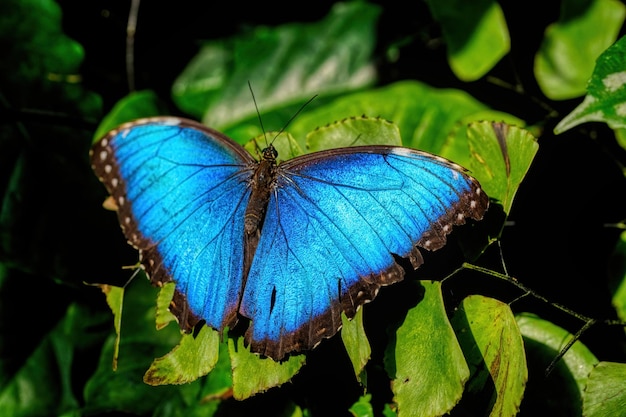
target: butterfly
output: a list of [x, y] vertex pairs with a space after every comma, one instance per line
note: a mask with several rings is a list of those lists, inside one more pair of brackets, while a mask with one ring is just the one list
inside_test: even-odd
[[90, 154], [93, 169], [114, 200], [119, 221], [128, 242], [138, 250], [141, 265], [155, 286], [174, 281], [176, 288], [170, 309], [176, 316], [182, 329], [188, 331], [201, 321], [220, 332], [246, 322], [245, 340], [251, 351], [279, 360], [292, 353], [311, 349], [340, 330], [342, 311], [351, 319], [361, 305], [374, 299], [380, 287], [402, 280], [405, 272], [394, 257], [408, 258], [415, 269], [423, 262], [419, 247], [433, 251], [443, 246], [454, 225], [464, 224], [468, 218], [480, 221], [490, 202], [477, 181], [460, 166], [435, 155], [403, 147], [385, 146], [358, 146], [311, 153], [278, 163], [276, 149], [270, 144], [257, 162], [243, 147], [221, 133], [192, 120], [167, 116], [141, 119], [121, 125], [93, 144]]

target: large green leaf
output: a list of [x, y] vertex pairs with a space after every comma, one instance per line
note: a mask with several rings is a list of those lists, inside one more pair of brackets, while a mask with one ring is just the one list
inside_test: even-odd
[[626, 128], [626, 36], [622, 38], [609, 48], [597, 59], [595, 67], [587, 88], [587, 94], [582, 102], [569, 114], [558, 123], [554, 130], [557, 134], [583, 123], [595, 121], [604, 122], [614, 128]]
[[499, 4], [493, 0], [481, 0], [469, 2], [461, 0], [428, 0], [429, 7], [434, 17], [441, 25], [447, 48], [449, 64], [456, 76], [463, 81], [474, 81], [485, 75], [510, 49], [510, 39], [503, 12]]
[[517, 314], [517, 322], [524, 339], [529, 367], [529, 380], [522, 409], [527, 400], [549, 414], [560, 415], [580, 415], [583, 397], [588, 381], [588, 377], [598, 360], [585, 345], [578, 341], [574, 343], [557, 364], [550, 375], [546, 378], [545, 371], [554, 359], [571, 339], [573, 335], [556, 325], [531, 314]]
[[452, 318], [452, 323], [471, 370], [471, 376], [468, 382], [464, 399], [460, 406], [467, 412], [477, 406], [476, 414], [488, 411], [491, 416], [513, 416], [518, 413], [528, 375], [527, 371], [524, 347], [521, 334], [510, 307], [506, 304], [491, 298], [475, 295], [463, 300], [459, 309]]
[[[465, 384], [469, 377], [469, 370], [462, 351], [447, 316], [441, 291], [441, 282], [421, 281], [423, 297], [416, 306], [410, 309], [402, 323], [395, 333], [395, 340], [391, 342], [385, 354], [385, 367], [392, 380], [392, 390], [399, 415], [430, 416], [440, 416], [450, 411], [461, 398]], [[420, 291], [419, 287], [413, 290]]]
[[586, 417], [623, 416], [626, 410], [626, 364], [622, 363], [606, 362], [599, 362], [589, 376], [588, 384], [584, 392], [583, 401], [583, 412]]
[[487, 195], [501, 203], [506, 214], [510, 212], [516, 192], [529, 169], [533, 159], [538, 149], [538, 143], [532, 134], [526, 130], [518, 127], [502, 123], [476, 122], [469, 125], [466, 132], [471, 152], [471, 159], [466, 163], [459, 157], [457, 161], [469, 168], [474, 176], [478, 179]]
[[260, 102], [267, 124], [272, 126], [273, 121], [268, 112], [288, 104], [304, 102], [314, 95], [343, 92], [371, 84], [375, 78], [375, 71], [370, 58], [375, 44], [376, 22], [380, 11], [378, 7], [364, 2], [336, 3], [326, 18], [318, 22], [309, 24], [288, 24], [274, 28], [258, 27], [248, 33], [233, 38], [207, 43], [173, 84], [173, 97], [179, 107], [188, 113], [202, 119], [204, 123], [222, 129], [249, 118], [256, 124], [256, 111], [248, 86], [249, 81]]
[[593, 71], [594, 62], [599, 55], [616, 40], [626, 14], [626, 8], [621, 1], [614, 0], [562, 0], [561, 5], [561, 14], [558, 21], [547, 28], [543, 41], [535, 59], [535, 75], [538, 83], [545, 95], [554, 100], [560, 100], [572, 98], [583, 95], [589, 79]]
[[[503, 115], [499, 112], [491, 111], [484, 105], [465, 92], [453, 89], [437, 89], [416, 81], [403, 81], [379, 88], [345, 95], [312, 110], [307, 110], [298, 116], [288, 129], [300, 144], [305, 136], [317, 128], [337, 121], [361, 115], [384, 118], [398, 126], [404, 146], [439, 154], [445, 146], [451, 133], [457, 129], [460, 121], [468, 122], [474, 120], [503, 120]], [[354, 142], [355, 136], [351, 135], [347, 139]], [[380, 143], [387, 143], [383, 137]], [[345, 146], [344, 142], [338, 145]], [[373, 140], [368, 144], [374, 144]]]

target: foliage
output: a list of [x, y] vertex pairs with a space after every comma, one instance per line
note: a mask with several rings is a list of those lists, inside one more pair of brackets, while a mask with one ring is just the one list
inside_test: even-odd
[[[561, 298], [567, 285], [553, 274], [542, 274], [539, 250], [519, 239], [515, 223], [534, 231], [533, 246], [547, 240], [566, 249], [568, 237], [602, 225], [577, 217], [563, 234], [554, 233], [556, 217], [541, 231], [524, 222], [523, 207], [531, 207], [537, 219], [540, 194], [527, 185], [547, 149], [562, 137], [583, 136], [585, 157], [595, 149], [623, 181], [626, 67], [626, 38], [618, 39], [626, 13], [623, 4], [612, 0], [562, 0], [547, 20], [531, 31], [512, 5], [486, 0], [471, 5], [453, 0], [398, 6], [362, 2], [322, 3], [315, 18], [273, 22], [253, 9], [234, 26], [226, 17], [215, 33], [203, 32], [198, 45], [188, 31], [192, 23], [216, 21], [216, 10], [191, 4], [176, 10], [156, 10], [156, 2], [141, 4], [135, 56], [137, 84], [146, 88], [124, 94], [123, 65], [117, 65], [85, 32], [70, 24], [85, 15], [109, 27], [123, 28], [127, 10], [111, 8], [103, 12], [79, 2], [9, 0], [0, 5], [0, 39], [7, 48], [0, 67], [2, 118], [0, 145], [0, 414], [23, 416], [64, 415], [234, 415], [262, 412], [269, 415], [525, 415], [541, 410], [552, 415], [608, 415], [622, 413], [626, 399], [624, 329], [602, 326], [591, 338], [575, 341], [547, 377], [543, 372], [585, 323], [626, 317], [626, 234], [615, 233], [601, 241], [613, 254], [607, 275], [608, 255], [593, 257], [592, 279], [570, 285], [580, 298]], [[274, 142], [282, 159], [317, 150], [361, 144], [400, 144], [442, 155], [470, 169], [493, 201], [484, 221], [458, 229], [444, 250], [425, 255], [427, 263], [399, 284], [386, 288], [352, 320], [344, 319], [341, 335], [280, 363], [250, 353], [237, 336], [221, 336], [207, 327], [183, 336], [168, 309], [173, 287], [152, 288], [141, 273], [128, 283], [137, 254], [125, 244], [114, 215], [100, 208], [106, 195], [89, 168], [87, 156], [90, 143], [124, 120], [167, 113], [197, 118], [253, 149], [297, 115]], [[552, 189], [547, 203], [577, 215], [594, 187], [576, 183], [571, 201]], [[531, 281], [547, 292], [554, 305], [523, 302], [544, 297], [525, 291]], [[602, 216], [601, 223], [620, 223], [626, 207], [618, 206]], [[556, 250], [551, 259], [562, 269], [583, 260], [557, 257]], [[160, 42], [163, 30], [153, 23], [173, 25], [167, 33], [178, 45]], [[544, 169], [534, 187], [564, 170]], [[266, 134], [260, 124], [247, 82], [255, 93]], [[537, 38], [530, 52], [521, 46], [531, 33]], [[124, 55], [123, 30], [114, 54]], [[163, 60], [177, 61], [166, 78]], [[610, 189], [621, 199], [624, 181]], [[605, 298], [593, 299], [596, 293], [610, 293], [612, 305]], [[65, 30], [83, 38], [72, 41]], [[566, 159], [568, 170], [580, 169]], [[575, 314], [581, 305], [594, 307]], [[567, 138], [558, 145], [571, 149]]]

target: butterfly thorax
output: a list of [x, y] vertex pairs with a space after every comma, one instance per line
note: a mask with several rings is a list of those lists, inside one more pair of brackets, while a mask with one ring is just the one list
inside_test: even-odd
[[277, 153], [274, 147], [270, 144], [263, 152], [263, 157], [256, 167], [248, 185], [251, 189], [251, 193], [245, 213], [244, 225], [246, 233], [249, 235], [260, 232], [262, 224], [271, 192], [275, 185], [277, 166], [276, 161]]

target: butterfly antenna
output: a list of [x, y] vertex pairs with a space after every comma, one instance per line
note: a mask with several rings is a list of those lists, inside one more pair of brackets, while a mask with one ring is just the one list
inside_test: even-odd
[[[258, 118], [261, 129], [265, 140], [266, 145], [266, 147], [268, 143], [266, 134], [260, 112], [259, 111], [255, 96], [251, 85], [250, 81], [248, 81], [249, 90], [250, 90], [253, 101]], [[257, 145], [255, 140], [255, 144], [256, 146], [258, 151], [261, 151], [258, 147], [258, 143]]]
[[298, 109], [294, 114], [280, 130], [274, 137], [272, 140], [272, 142], [281, 134], [282, 134], [292, 121], [301, 113], [303, 109], [315, 99], [318, 95], [317, 94], [313, 96]]

